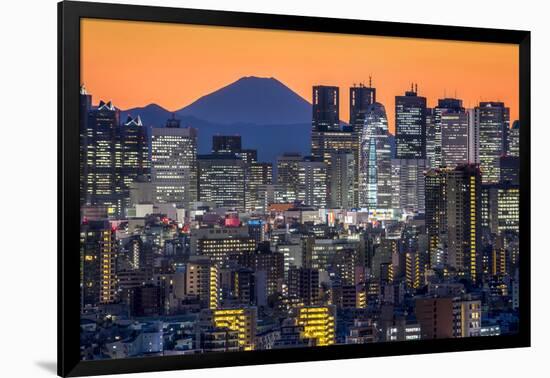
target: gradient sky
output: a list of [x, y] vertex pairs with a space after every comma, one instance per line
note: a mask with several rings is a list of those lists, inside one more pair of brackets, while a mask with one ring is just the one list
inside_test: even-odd
[[419, 95], [427, 97], [429, 106], [434, 106], [439, 98], [456, 96], [463, 99], [465, 107], [473, 107], [480, 101], [504, 101], [510, 108], [511, 120], [518, 119], [519, 95], [519, 49], [517, 45], [349, 35], [341, 34], [283, 31], [109, 20], [84, 19], [81, 23], [81, 77], [96, 104], [100, 99], [112, 100], [117, 107], [124, 109], [156, 103], [171, 111], [184, 107], [202, 96], [229, 84], [244, 76], [275, 77], [311, 103], [312, 85], [335, 85], [340, 87], [340, 118], [347, 122], [349, 118], [349, 87], [355, 83], [367, 83], [370, 75], [377, 90], [377, 100], [385, 105], [389, 120], [390, 132], [394, 130], [394, 97], [409, 89], [411, 82], [417, 82]]

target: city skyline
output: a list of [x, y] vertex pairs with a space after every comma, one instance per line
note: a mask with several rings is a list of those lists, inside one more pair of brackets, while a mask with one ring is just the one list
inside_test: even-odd
[[[117, 89], [105, 94], [83, 76], [79, 99], [80, 179], [80, 359], [91, 360], [380, 343], [403, 341], [512, 335], [519, 331], [520, 304], [519, 275], [521, 261], [519, 195], [521, 126], [512, 108], [517, 102], [500, 101], [497, 96], [468, 104], [461, 96], [426, 98], [420, 79], [394, 92], [393, 86], [371, 80], [356, 86], [341, 86], [339, 77], [349, 74], [334, 67], [330, 82], [314, 69], [315, 79], [307, 81], [311, 106], [278, 79], [261, 79], [244, 71], [234, 83], [207, 96], [192, 112], [168, 112], [156, 107], [127, 112], [118, 108], [118, 89], [132, 99], [137, 88], [120, 85], [118, 71], [104, 77]], [[158, 84], [170, 93], [177, 82], [164, 82], [156, 77], [163, 65], [146, 68]], [[130, 58], [123, 62], [130, 71], [143, 63]], [[286, 108], [299, 115], [300, 124], [284, 124], [298, 118], [295, 114], [281, 114]], [[335, 36], [356, 46], [359, 37]], [[401, 43], [419, 48], [418, 41], [403, 39]], [[209, 52], [216, 47], [199, 39]], [[250, 118], [265, 122], [238, 124]], [[205, 83], [211, 78], [207, 71], [200, 77]], [[450, 83], [461, 75], [446, 75]]]
[[[275, 77], [311, 104], [311, 85], [332, 85], [341, 87], [341, 103], [346, 105], [350, 97], [347, 88], [360, 83], [368, 85], [370, 76], [374, 87], [382, 88], [378, 93], [379, 101], [390, 109], [394, 108], [395, 96], [400, 96], [410, 89], [411, 83], [417, 83], [419, 93], [428, 99], [428, 106], [434, 106], [437, 99], [455, 96], [462, 99], [466, 107], [472, 107], [481, 101], [503, 101], [509, 105], [511, 119], [518, 119], [519, 79], [518, 49], [516, 45], [330, 34], [183, 25], [167, 25], [151, 23], [83, 19], [82, 24], [82, 41], [81, 79], [97, 98], [111, 100], [123, 109], [155, 103], [173, 111], [188, 105], [203, 96], [227, 85], [243, 76]], [[349, 122], [349, 109], [343, 107], [340, 111], [340, 119]], [[390, 132], [394, 133], [394, 115], [392, 111], [388, 115]], [[329, 59], [323, 54], [316, 54], [324, 48], [333, 52], [334, 57]], [[133, 50], [139, 59], [129, 59]], [[202, 64], [195, 64], [196, 59], [200, 59]], [[353, 53], [354, 59], [346, 58]]]

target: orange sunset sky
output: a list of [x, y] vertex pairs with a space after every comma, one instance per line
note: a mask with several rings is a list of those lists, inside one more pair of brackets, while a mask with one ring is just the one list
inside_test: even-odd
[[312, 85], [335, 85], [340, 87], [340, 119], [349, 121], [349, 87], [355, 83], [366, 82], [372, 74], [372, 85], [377, 88], [377, 100], [385, 105], [389, 120], [390, 131], [394, 131], [394, 97], [409, 89], [411, 82], [417, 82], [419, 95], [427, 97], [428, 106], [434, 106], [438, 98], [455, 96], [462, 99], [465, 107], [474, 107], [479, 101], [502, 100], [510, 109], [511, 120], [518, 119], [519, 77], [519, 49], [517, 45], [349, 35], [341, 34], [283, 31], [106, 20], [83, 19], [81, 23], [81, 79], [96, 104], [100, 99], [112, 100], [117, 107], [124, 109], [156, 103], [171, 111], [180, 109], [205, 95], [231, 83], [244, 76], [275, 77], [311, 103]]

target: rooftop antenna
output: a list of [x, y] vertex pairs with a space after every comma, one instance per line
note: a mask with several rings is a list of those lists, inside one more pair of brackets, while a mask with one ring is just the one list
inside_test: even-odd
[[369, 87], [372, 88], [372, 75], [369, 75]]
[[418, 86], [416, 82], [415, 85], [415, 93], [418, 93]]
[[414, 92], [414, 85], [412, 81], [411, 84], [411, 92]]

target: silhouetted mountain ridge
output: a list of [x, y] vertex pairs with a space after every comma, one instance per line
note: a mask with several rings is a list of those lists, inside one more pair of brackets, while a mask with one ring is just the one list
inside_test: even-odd
[[121, 119], [126, 119], [127, 115], [140, 116], [143, 123], [148, 129], [149, 136], [151, 127], [164, 127], [167, 119], [171, 118], [173, 114], [182, 121], [182, 125], [194, 127], [199, 130], [199, 153], [208, 153], [211, 148], [212, 135], [242, 135], [243, 147], [258, 149], [259, 159], [274, 162], [277, 156], [289, 151], [299, 151], [305, 155], [309, 154], [311, 119], [311, 104], [275, 78], [262, 78], [250, 76], [242, 78], [216, 91], [202, 97], [191, 104], [176, 111], [172, 112], [155, 103], [121, 111]]

